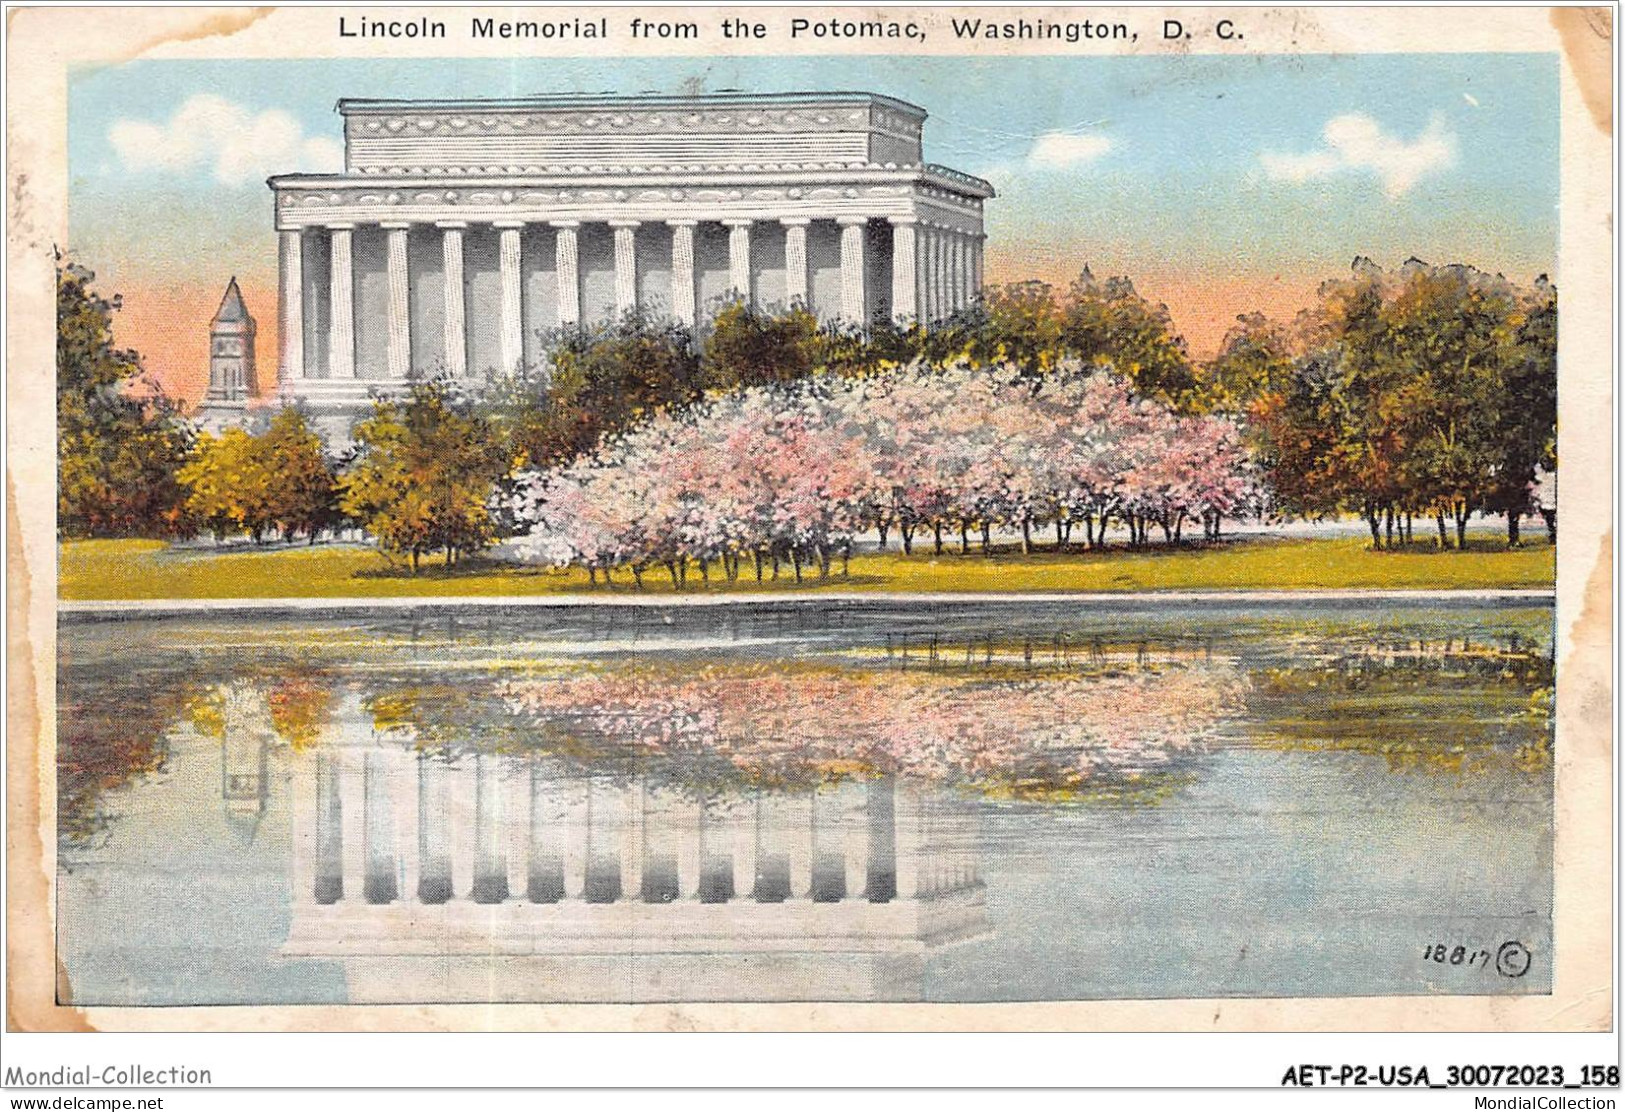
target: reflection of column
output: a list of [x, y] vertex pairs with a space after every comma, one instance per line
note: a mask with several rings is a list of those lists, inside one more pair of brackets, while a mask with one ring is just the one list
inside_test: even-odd
[[674, 798], [667, 806], [672, 818], [670, 824], [676, 838], [675, 852], [676, 862], [677, 898], [687, 900], [697, 898], [699, 894], [701, 863], [703, 851], [702, 836], [703, 814], [701, 805]]
[[386, 232], [386, 270], [388, 299], [386, 319], [387, 329], [387, 372], [390, 379], [401, 380], [407, 378], [410, 371], [410, 314], [408, 252], [409, 225], [401, 223], [387, 223], [382, 225]]
[[388, 761], [390, 754], [378, 749], [369, 749], [363, 754], [364, 766], [363, 783], [365, 822], [364, 896], [368, 904], [390, 903], [398, 897], [395, 849], [395, 834], [388, 787]]
[[753, 899], [756, 880], [756, 848], [759, 802], [753, 795], [740, 800], [733, 817], [733, 850], [732, 859], [734, 899]]
[[531, 787], [528, 767], [511, 758], [502, 758], [500, 771], [504, 821], [502, 836], [506, 851], [506, 881], [510, 898], [524, 899], [528, 890], [528, 849], [530, 838], [530, 824], [529, 820]]
[[299, 380], [305, 377], [303, 342], [304, 323], [303, 318], [302, 231], [298, 230], [282, 231], [279, 236], [279, 308], [280, 370], [282, 381]]
[[888, 776], [870, 780], [866, 786], [867, 840], [867, 877], [863, 893], [870, 902], [886, 902], [898, 895], [898, 861], [895, 816], [895, 789], [893, 779]]
[[919, 872], [921, 844], [922, 802], [918, 790], [910, 785], [899, 784], [894, 794], [893, 830], [894, 834], [895, 890], [897, 898], [911, 899], [923, 894]]
[[801, 834], [804, 824], [794, 824], [788, 820], [787, 812], [791, 809], [791, 800], [778, 792], [757, 797], [756, 806], [756, 825], [754, 895], [759, 902], [780, 902], [790, 897], [793, 891], [790, 840], [793, 831]]
[[577, 238], [579, 225], [578, 221], [552, 221], [549, 225], [556, 229], [555, 246], [555, 259], [558, 300], [558, 319], [560, 327], [576, 325], [580, 320], [580, 286], [579, 255]]
[[843, 840], [842, 866], [844, 875], [844, 895], [846, 899], [861, 899], [865, 894], [869, 853], [868, 838], [867, 809], [865, 805], [865, 788], [862, 784], [850, 783], [843, 786], [843, 807], [841, 813]]
[[750, 232], [751, 220], [726, 220], [722, 223], [729, 228], [729, 278], [731, 295], [749, 304], [752, 297]]
[[501, 296], [500, 331], [500, 347], [501, 371], [506, 374], [512, 373], [523, 361], [523, 325], [521, 271], [523, 222], [499, 222], [495, 225], [499, 230], [499, 271]]
[[810, 875], [807, 892], [815, 902], [836, 902], [844, 898], [847, 892], [843, 846], [845, 824], [842, 812], [843, 795], [840, 784], [817, 788], [809, 798]]
[[714, 801], [708, 800], [699, 807], [698, 820], [699, 870], [698, 895], [702, 903], [727, 902], [745, 890], [736, 887], [734, 868], [734, 829], [728, 813]]
[[442, 229], [443, 271], [443, 326], [445, 371], [450, 376], [463, 377], [467, 368], [463, 230], [467, 225], [460, 222], [443, 222], [437, 225]]
[[559, 802], [547, 790], [548, 782], [545, 766], [538, 762], [532, 765], [529, 778], [530, 796], [527, 897], [532, 903], [554, 903], [564, 897], [564, 879], [560, 837], [565, 824], [558, 821]]
[[334, 759], [328, 752], [317, 752], [316, 757], [316, 858], [312, 893], [317, 904], [333, 904], [343, 896], [343, 855], [342, 802], [339, 779]]
[[684, 884], [683, 867], [685, 856], [697, 860], [696, 855], [686, 853], [690, 830], [688, 804], [670, 790], [644, 784], [642, 791], [643, 801], [641, 810], [640, 897], [644, 902], [665, 903], [693, 895], [695, 879], [691, 865]]
[[617, 220], [609, 222], [613, 232], [614, 289], [617, 315], [624, 317], [635, 309], [637, 304], [636, 231], [639, 221]]
[[365, 891], [366, 849], [364, 837], [366, 813], [364, 809], [365, 785], [364, 780], [363, 753], [355, 748], [341, 749], [337, 756], [339, 794], [341, 798], [342, 880], [341, 892], [349, 901], [363, 900]]
[[590, 903], [612, 903], [622, 895], [621, 848], [621, 828], [625, 818], [621, 813], [624, 798], [613, 783], [605, 779], [593, 779], [588, 784], [585, 858], [586, 862], [584, 897]]
[[474, 855], [472, 879], [469, 890], [475, 903], [502, 903], [508, 896], [507, 860], [504, 833], [500, 770], [495, 756], [477, 755], [474, 759]]
[[316, 772], [318, 761], [316, 754], [306, 754], [300, 759], [290, 783], [292, 821], [291, 882], [294, 902], [301, 902], [315, 898], [315, 881], [319, 856], [318, 783], [319, 776]]
[[836, 221], [841, 227], [840, 250], [841, 297], [841, 318], [849, 325], [866, 325], [865, 252], [866, 217], [844, 216]]
[[465, 757], [450, 765], [447, 771], [448, 775], [450, 804], [449, 808], [451, 877], [454, 899], [467, 899], [472, 893], [475, 858], [477, 795], [477, 783], [475, 762]]
[[562, 886], [565, 898], [578, 899], [584, 897], [589, 848], [588, 840], [591, 815], [589, 780], [573, 779], [566, 782], [565, 816], [563, 821]]
[[352, 225], [331, 225], [330, 230], [330, 265], [329, 378], [354, 379], [355, 336], [353, 314], [353, 296], [354, 276], [352, 258]]
[[802, 308], [809, 307], [807, 237], [810, 220], [806, 218], [781, 218], [780, 222], [785, 230], [786, 302], [792, 305], [799, 303]]
[[667, 220], [672, 236], [671, 269], [672, 279], [672, 311], [676, 320], [691, 327], [697, 321], [697, 297], [694, 252], [695, 220]]
[[643, 824], [644, 790], [641, 780], [635, 780], [623, 790], [622, 819], [619, 831], [619, 855], [621, 898], [629, 900], [637, 900], [643, 898]]
[[911, 216], [891, 218], [893, 236], [891, 301], [893, 318], [900, 321], [911, 321], [918, 316], [917, 297], [918, 288], [917, 229], [915, 218]]
[[397, 750], [391, 754], [392, 759], [389, 774], [394, 820], [394, 829], [400, 872], [398, 884], [398, 898], [408, 901], [416, 899], [419, 879], [418, 798], [420, 775], [418, 769], [419, 757], [412, 750]]
[[420, 902], [427, 904], [443, 904], [453, 897], [451, 819], [451, 769], [443, 759], [423, 757], [418, 760], [419, 783], [418, 802], [418, 843], [419, 877], [417, 892]]

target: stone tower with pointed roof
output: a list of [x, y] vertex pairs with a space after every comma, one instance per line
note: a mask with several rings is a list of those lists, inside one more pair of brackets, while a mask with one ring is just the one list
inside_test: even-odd
[[219, 308], [210, 323], [210, 377], [205, 399], [206, 404], [225, 402], [241, 403], [258, 395], [255, 365], [255, 322], [245, 307], [237, 281], [233, 275], [229, 282]]

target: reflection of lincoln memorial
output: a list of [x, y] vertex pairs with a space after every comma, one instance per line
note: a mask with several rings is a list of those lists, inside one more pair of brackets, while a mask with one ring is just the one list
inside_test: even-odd
[[293, 758], [293, 915], [284, 955], [343, 960], [352, 1002], [613, 999], [905, 999], [918, 996], [926, 951], [985, 933], [985, 903], [965, 814], [889, 780], [848, 781], [811, 791], [739, 793], [713, 798], [646, 777], [569, 774], [557, 761], [493, 754], [448, 759], [417, 753], [408, 731], [377, 732], [352, 695], [315, 751]]

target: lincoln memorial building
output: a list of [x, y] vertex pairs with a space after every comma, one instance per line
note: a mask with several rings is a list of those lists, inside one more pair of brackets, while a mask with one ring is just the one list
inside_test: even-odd
[[934, 322], [971, 303], [982, 282], [983, 207], [994, 191], [984, 180], [923, 161], [921, 108], [872, 93], [730, 94], [694, 96], [554, 96], [507, 100], [341, 100], [346, 162], [341, 174], [288, 174], [270, 178], [280, 242], [279, 398], [350, 411], [370, 393], [424, 375], [474, 376], [545, 362], [545, 338], [556, 328], [613, 320], [634, 309], [692, 324], [728, 300], [744, 298], [765, 307], [802, 303], [824, 320], [860, 327], [886, 320]]

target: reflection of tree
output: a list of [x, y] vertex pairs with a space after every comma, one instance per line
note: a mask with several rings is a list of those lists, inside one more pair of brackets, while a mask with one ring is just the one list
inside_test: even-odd
[[1428, 640], [1374, 639], [1353, 650], [1307, 652], [1302, 664], [1255, 670], [1248, 707], [1256, 721], [1255, 737], [1264, 744], [1305, 751], [1350, 751], [1381, 755], [1392, 771], [1462, 773], [1509, 767], [1534, 774], [1550, 769], [1552, 723], [1548, 711], [1553, 670], [1550, 655], [1515, 634], [1498, 643], [1453, 637]]
[[169, 752], [164, 732], [189, 712], [199, 694], [199, 686], [179, 680], [155, 682], [150, 675], [99, 675], [94, 683], [77, 683], [64, 679], [59, 688], [57, 751], [58, 836], [73, 844], [84, 844], [105, 828], [104, 796], [138, 778], [161, 769]]
[[750, 779], [792, 782], [878, 772], [970, 785], [987, 792], [1026, 796], [1089, 791], [1100, 782], [1133, 780], [1165, 768], [1176, 753], [1210, 736], [1219, 722], [1239, 710], [1241, 685], [1233, 675], [1221, 669], [1085, 673], [1076, 671], [988, 675], [868, 670], [811, 664], [741, 663], [694, 668], [656, 663], [627, 663], [508, 682], [501, 690], [511, 714], [626, 750], [663, 757], [708, 756], [722, 760]]
[[306, 676], [290, 676], [274, 684], [267, 695], [270, 716], [276, 733], [295, 751], [303, 751], [314, 743], [327, 715], [331, 699], [330, 688]]

